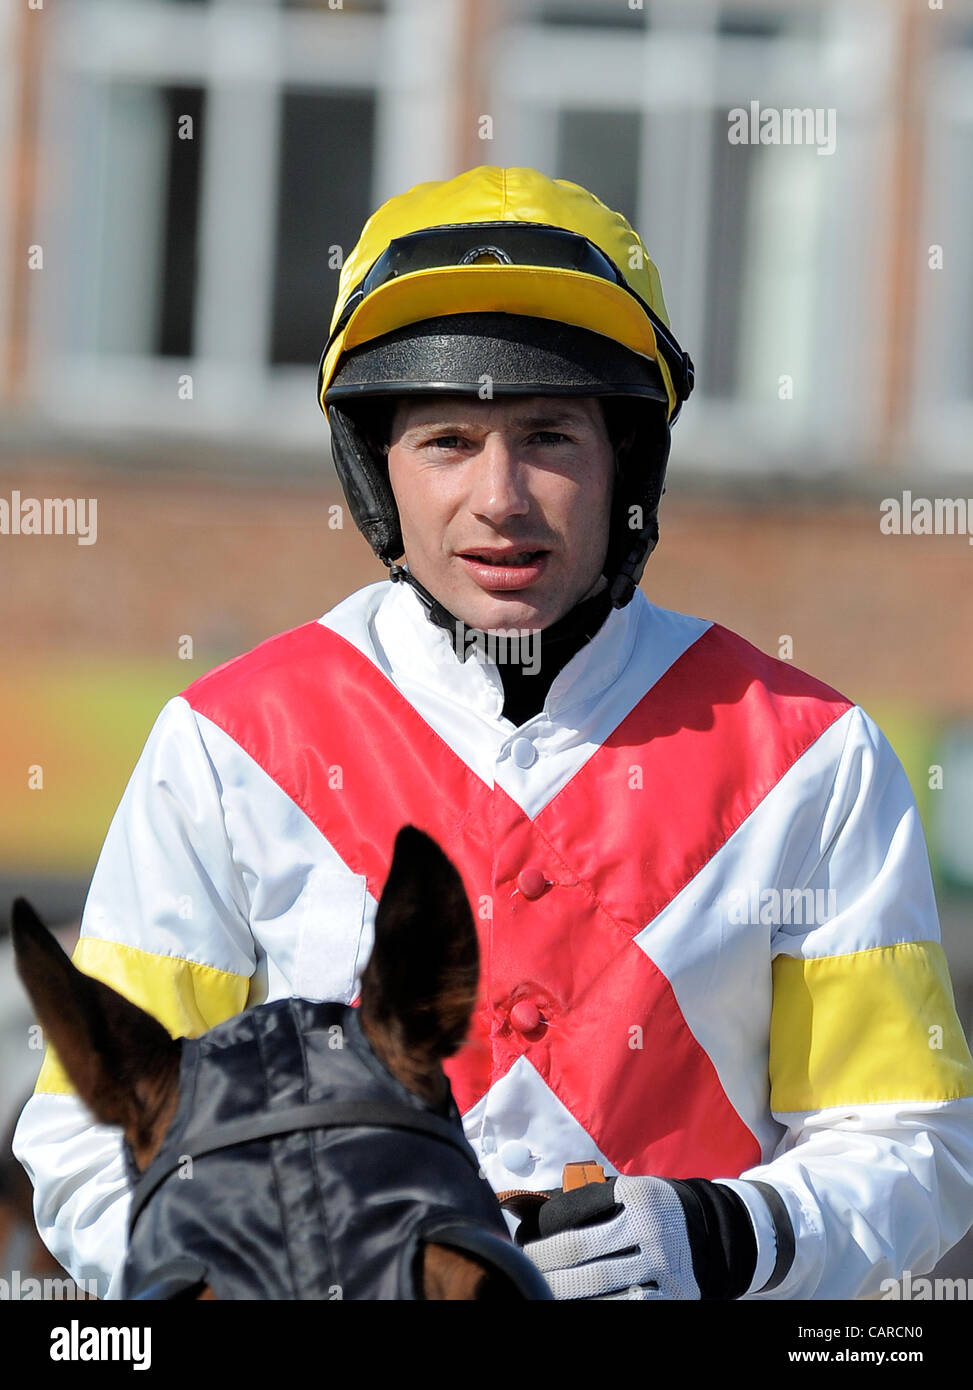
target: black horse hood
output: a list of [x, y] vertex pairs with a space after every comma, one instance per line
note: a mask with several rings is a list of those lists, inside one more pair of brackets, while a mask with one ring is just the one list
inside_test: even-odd
[[508, 1279], [522, 1298], [552, 1298], [538, 1271], [511, 1242], [496, 1200], [465, 1138], [452, 1095], [441, 1109], [429, 1106], [394, 1078], [372, 1052], [355, 1009], [339, 1004], [287, 999], [246, 1011], [183, 1045], [178, 1109], [155, 1160], [141, 1175], [128, 1155], [133, 1191], [128, 1250], [122, 1279], [122, 1298], [189, 1296], [206, 1283], [218, 1299], [408, 1300], [422, 1297], [419, 1254], [429, 1239], [479, 1257]]

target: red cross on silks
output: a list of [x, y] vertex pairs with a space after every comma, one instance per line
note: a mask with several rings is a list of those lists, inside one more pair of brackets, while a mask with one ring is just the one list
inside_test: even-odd
[[[481, 948], [480, 996], [469, 1040], [446, 1065], [459, 1110], [464, 1114], [523, 1056], [620, 1173], [729, 1178], [760, 1161], [759, 1143], [726, 1097], [712, 1062], [689, 1030], [668, 980], [634, 939], [686, 885], [819, 735], [851, 706], [835, 691], [783, 662], [774, 661], [719, 625], [712, 625], [682, 654], [533, 819], [501, 787], [488, 787], [426, 722], [384, 674], [349, 641], [315, 621], [271, 639], [202, 677], [183, 692], [190, 705], [225, 731], [312, 820], [352, 873], [364, 876], [376, 901], [387, 877], [397, 831], [409, 822], [434, 837], [457, 866], [473, 907]], [[524, 868], [540, 870], [548, 886], [529, 899], [517, 886]], [[524, 1012], [510, 1009], [527, 1000], [538, 1026], [524, 1032]], [[640, 767], [642, 791], [630, 790], [633, 764]], [[632, 1027], [641, 1028], [641, 1048], [631, 1047]]]

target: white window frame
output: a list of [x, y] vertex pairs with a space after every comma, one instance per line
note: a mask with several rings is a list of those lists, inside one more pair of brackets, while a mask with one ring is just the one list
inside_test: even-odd
[[[850, 7], [837, 0], [824, 11], [820, 40], [788, 35], [768, 40], [716, 33], [720, 5], [708, 0], [688, 6], [678, 0], [644, 0], [653, 22], [642, 31], [544, 23], [528, 18], [500, 33], [493, 58], [492, 109], [504, 112], [494, 162], [534, 165], [554, 174], [557, 112], [564, 107], [640, 111], [644, 131], [636, 222], [659, 266], [673, 329], [696, 360], [708, 319], [701, 287], [705, 284], [714, 113], [727, 113], [747, 91], [765, 107], [835, 107], [838, 113], [838, 152], [825, 162], [835, 163], [836, 196], [829, 199], [815, 275], [818, 308], [804, 355], [812, 374], [796, 384], [804, 399], [800, 411], [777, 399], [777, 378], [768, 379], [766, 401], [709, 397], [703, 377], [678, 426], [679, 460], [704, 471], [767, 472], [768, 468], [814, 474], [840, 470], [864, 459], [880, 418], [881, 381], [863, 366], [864, 343], [875, 342], [883, 310], [871, 269], [887, 193], [889, 166], [879, 119], [888, 102], [895, 15], [884, 0], [862, 0]], [[669, 111], [683, 115], [679, 147], [662, 148], [652, 140], [652, 115]], [[670, 207], [683, 209], [660, 229], [653, 212], [660, 186]], [[821, 158], [808, 149], [786, 151], [796, 158]], [[611, 91], [606, 90], [601, 73], [612, 71]], [[849, 383], [836, 397], [833, 381]], [[867, 65], [854, 61], [861, 52], [868, 55]]]
[[[960, 327], [960, 314], [973, 303], [973, 251], [970, 244], [970, 229], [973, 224], [973, 181], [967, 173], [968, 202], [958, 202], [949, 159], [950, 151], [973, 148], [973, 46], [954, 48], [946, 45], [936, 53], [928, 69], [925, 107], [924, 154], [915, 275], [916, 315], [915, 384], [911, 397], [909, 462], [932, 473], [968, 475], [973, 469], [973, 396], [970, 385], [973, 361], [959, 364], [950, 349], [961, 330], [966, 336], [969, 354], [973, 355], [969, 323]], [[943, 270], [928, 269], [928, 248], [934, 244], [943, 247]], [[956, 275], [965, 276], [965, 295], [956, 293]], [[967, 7], [968, 23], [973, 17], [973, 5]]]
[[[318, 91], [361, 89], [377, 96], [377, 130], [371, 192], [373, 205], [414, 182], [438, 176], [453, 152], [448, 109], [452, 96], [441, 77], [452, 69], [455, 28], [451, 0], [389, 0], [385, 14], [282, 10], [275, 0], [214, 0], [202, 7], [160, 0], [76, 0], [57, 14], [45, 71], [39, 220], [51, 242], [45, 275], [33, 306], [29, 375], [32, 405], [49, 424], [94, 439], [173, 437], [244, 443], [258, 449], [309, 450], [320, 456], [328, 434], [314, 398], [315, 367], [271, 366], [269, 357], [272, 328], [280, 95], [291, 84]], [[194, 325], [196, 351], [191, 358], [70, 351], [63, 305], [68, 277], [86, 274], [85, 221], [65, 198], [73, 138], [92, 138], [90, 127], [77, 132], [76, 80], [88, 78], [96, 107], [111, 82], [200, 86], [207, 93], [200, 195], [199, 253]], [[178, 399], [177, 382], [187, 373], [193, 378], [193, 401]], [[322, 348], [332, 305], [322, 305]]]

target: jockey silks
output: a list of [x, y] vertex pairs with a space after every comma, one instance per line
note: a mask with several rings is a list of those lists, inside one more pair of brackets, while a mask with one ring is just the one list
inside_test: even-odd
[[[794, 1228], [795, 1260], [772, 1298], [848, 1298], [879, 1292], [882, 1279], [928, 1269], [966, 1230], [973, 1205], [973, 1068], [951, 996], [921, 826], [907, 778], [885, 739], [859, 707], [787, 663], [773, 660], [718, 625], [654, 607], [641, 593], [610, 615], [553, 681], [541, 711], [518, 726], [503, 717], [504, 687], [496, 666], [477, 650], [463, 662], [405, 584], [364, 588], [324, 615], [205, 675], [161, 712], [108, 834], [86, 905], [77, 961], [158, 1016], [174, 1035], [196, 1035], [251, 1006], [291, 995], [351, 1003], [371, 947], [373, 918], [399, 827], [411, 822], [436, 838], [461, 872], [480, 936], [482, 983], [470, 1040], [446, 1065], [467, 1136], [494, 1190], [558, 1188], [565, 1162], [598, 1161], [606, 1172], [727, 1182], [749, 1208], [759, 1254], [749, 1297], [758, 1297], [776, 1267], [776, 1227], [756, 1182], [775, 1188]], [[128, 1203], [119, 1137], [88, 1119], [50, 1059], [17, 1128], [16, 1151], [34, 1176], [37, 1219], [45, 1239], [68, 1266], [117, 1293]]]

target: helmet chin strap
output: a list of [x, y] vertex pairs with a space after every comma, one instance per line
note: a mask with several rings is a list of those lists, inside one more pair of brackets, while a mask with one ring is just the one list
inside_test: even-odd
[[[470, 627], [454, 615], [429, 592], [404, 565], [389, 564], [389, 578], [392, 583], [405, 582], [413, 588], [424, 607], [431, 622], [443, 629], [450, 637], [455, 654], [460, 661], [465, 661], [476, 644], [469, 641], [468, 634], [481, 631]], [[607, 585], [577, 604], [554, 623], [542, 630], [544, 643], [548, 645], [574, 639], [580, 631], [593, 622], [599, 628], [613, 605], [613, 588]]]
[[406, 567], [391, 563], [389, 567], [389, 578], [391, 582], [406, 582], [415, 591], [431, 622], [445, 630], [450, 637], [457, 657], [463, 661], [469, 650], [462, 640], [463, 623], [452, 614], [424, 587]]

